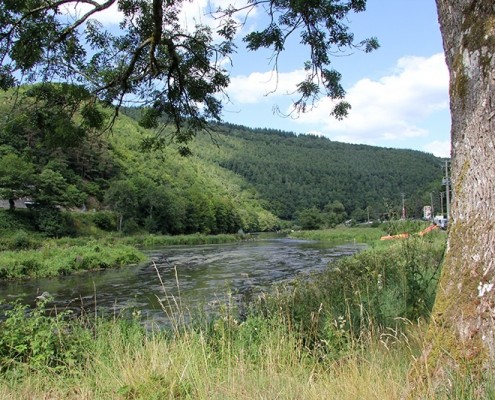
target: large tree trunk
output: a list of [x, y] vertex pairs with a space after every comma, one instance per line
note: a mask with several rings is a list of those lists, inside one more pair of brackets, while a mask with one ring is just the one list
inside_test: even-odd
[[495, 143], [495, 4], [493, 0], [436, 0], [446, 59], [450, 73], [450, 103], [452, 118], [452, 184], [453, 194], [447, 250], [440, 282], [423, 354], [415, 365], [413, 398], [430, 398], [434, 395], [428, 389], [449, 396], [453, 391], [468, 390], [473, 397], [485, 398], [487, 378], [494, 386], [495, 354]]

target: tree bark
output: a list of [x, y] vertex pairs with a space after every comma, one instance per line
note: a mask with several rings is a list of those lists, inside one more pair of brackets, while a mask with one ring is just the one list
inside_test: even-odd
[[411, 398], [431, 398], [438, 395], [449, 397], [454, 392], [465, 389], [475, 398], [486, 398], [487, 378], [493, 389], [495, 362], [495, 144], [495, 3], [491, 0], [436, 0], [446, 60], [450, 74], [450, 104], [452, 119], [451, 135], [452, 145], [452, 187], [453, 193], [447, 249], [436, 299], [422, 355], [413, 368]]

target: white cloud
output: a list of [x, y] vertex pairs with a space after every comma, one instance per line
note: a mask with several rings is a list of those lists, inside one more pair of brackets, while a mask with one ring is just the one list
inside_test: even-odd
[[375, 143], [380, 140], [392, 141], [404, 138], [427, 136], [429, 132], [419, 126], [420, 122], [433, 113], [439, 110], [444, 110], [448, 108], [448, 73], [443, 54], [439, 53], [428, 58], [420, 57], [405, 57], [400, 59], [391, 75], [385, 76], [378, 80], [362, 79], [348, 89], [346, 99], [352, 106], [349, 116], [342, 121], [338, 121], [329, 116], [334, 104], [331, 100], [324, 98], [318, 103], [316, 108], [305, 114], [300, 115], [296, 122], [302, 124], [318, 124], [327, 137], [334, 139], [359, 143]]
[[439, 140], [426, 144], [423, 148], [424, 151], [432, 154], [438, 157], [445, 158], [450, 158], [451, 156], [451, 144], [449, 140], [443, 141], [437, 141]]
[[252, 104], [266, 101], [268, 95], [273, 96], [278, 96], [291, 94], [295, 91], [297, 83], [301, 82], [304, 79], [305, 73], [302, 69], [287, 73], [276, 73], [275, 71], [261, 72], [254, 72], [248, 75], [244, 75], [232, 77], [228, 90], [229, 97], [235, 102]]

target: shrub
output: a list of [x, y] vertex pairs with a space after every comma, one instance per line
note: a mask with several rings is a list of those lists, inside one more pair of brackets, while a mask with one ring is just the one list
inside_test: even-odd
[[41, 207], [36, 209], [35, 214], [36, 225], [39, 231], [50, 237], [70, 236], [75, 234], [74, 224], [70, 214], [61, 212], [59, 209], [52, 207]]
[[43, 299], [33, 310], [29, 310], [27, 305], [14, 304], [11, 309], [5, 311], [5, 318], [0, 323], [0, 371], [4, 372], [22, 365], [26, 367], [27, 371], [49, 368], [53, 371], [64, 370], [74, 364], [83, 360], [91, 343], [90, 331], [81, 329], [77, 324], [71, 323], [69, 311], [62, 312], [54, 316], [48, 316], [46, 306], [47, 299]]
[[101, 212], [96, 212], [92, 213], [92, 219], [95, 225], [99, 228], [106, 231], [112, 231], [116, 230], [116, 219], [114, 214], [110, 212], [106, 211], [99, 211]]
[[385, 248], [368, 250], [354, 256], [345, 258], [329, 266], [327, 270], [305, 280], [299, 280], [288, 286], [280, 288], [276, 295], [261, 298], [254, 306], [254, 313], [262, 312], [266, 316], [280, 315], [299, 332], [306, 346], [326, 354], [346, 349], [350, 339], [359, 337], [368, 330], [395, 329], [405, 320], [428, 319], [434, 301], [435, 293], [444, 251], [444, 241], [441, 246], [436, 242], [418, 238], [412, 238]]
[[28, 249], [32, 247], [32, 241], [29, 236], [28, 233], [23, 230], [19, 230], [14, 233], [14, 234], [12, 238], [12, 248], [16, 250]]

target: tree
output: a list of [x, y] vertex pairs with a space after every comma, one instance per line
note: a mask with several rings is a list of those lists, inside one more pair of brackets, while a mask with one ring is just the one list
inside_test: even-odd
[[32, 193], [32, 189], [31, 185], [34, 179], [34, 166], [13, 153], [9, 153], [0, 158], [0, 196], [9, 200], [10, 211], [15, 209], [15, 200], [21, 197], [28, 195]]
[[344, 205], [338, 200], [334, 200], [333, 202], [329, 203], [324, 207], [324, 211], [326, 215], [325, 219], [329, 227], [334, 227], [341, 223], [346, 219], [347, 215]]
[[424, 382], [432, 382], [434, 390], [448, 394], [453, 390], [452, 382], [459, 378], [472, 392], [472, 398], [487, 398], [486, 381], [493, 383], [495, 364], [495, 249], [494, 245], [495, 171], [494, 135], [495, 129], [495, 6], [492, 0], [437, 0], [439, 18], [447, 64], [450, 72], [450, 104], [452, 119], [451, 137], [452, 145], [452, 180], [453, 194], [447, 250], [422, 358], [416, 364], [414, 386], [411, 392], [413, 398], [427, 395]]
[[105, 201], [113, 210], [117, 212], [119, 217], [118, 226], [119, 231], [122, 231], [124, 227], [124, 223], [128, 223], [134, 227], [133, 220], [136, 216], [138, 211], [138, 200], [137, 189], [130, 180], [116, 180], [111, 183], [109, 188], [106, 193], [105, 197]]
[[319, 229], [322, 223], [322, 217], [320, 211], [315, 207], [304, 209], [298, 213], [298, 221], [302, 229], [308, 230], [312, 230]]
[[[90, 90], [94, 98], [115, 107], [114, 119], [126, 98], [140, 99], [148, 107], [141, 122], [148, 127], [156, 127], [161, 118], [175, 126], [174, 140], [179, 144], [179, 152], [188, 154], [187, 142], [210, 121], [220, 119], [222, 103], [218, 95], [223, 93], [229, 82], [228, 73], [222, 65], [236, 50], [235, 38], [241, 24], [235, 16], [259, 8], [268, 14], [270, 22], [265, 29], [250, 33], [243, 38], [249, 51], [267, 47], [274, 51], [275, 69], [278, 56], [291, 36], [298, 33], [302, 43], [310, 48], [309, 58], [303, 65], [307, 73], [306, 79], [298, 85], [299, 98], [294, 103], [295, 109], [303, 111], [323, 93], [338, 101], [333, 113], [337, 118], [346, 115], [350, 105], [342, 100], [345, 92], [340, 83], [341, 74], [331, 68], [330, 52], [359, 48], [368, 52], [378, 47], [377, 39], [373, 38], [356, 42], [346, 23], [348, 13], [365, 11], [366, 0], [324, 1], [253, 0], [240, 8], [229, 6], [214, 13], [218, 21], [216, 32], [206, 25], [198, 25], [186, 31], [180, 24], [180, 12], [183, 0], [8, 0], [0, 3], [0, 87], [5, 89], [17, 85], [19, 75], [28, 81], [60, 81], [77, 83]], [[108, 31], [97, 21], [98, 13], [116, 5], [124, 15], [118, 34]], [[73, 17], [66, 9], [81, 6]]]
[[[69, 190], [69, 186], [64, 178], [60, 173], [49, 168], [44, 168], [42, 172], [36, 176], [35, 183], [35, 189], [33, 192], [33, 198], [38, 205], [42, 207], [53, 208], [62, 205], [75, 205], [70, 203], [76, 197], [74, 191], [78, 191], [72, 186]], [[67, 193], [69, 197], [67, 199]]]

